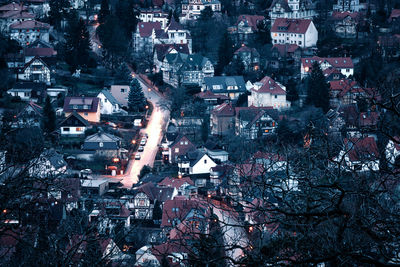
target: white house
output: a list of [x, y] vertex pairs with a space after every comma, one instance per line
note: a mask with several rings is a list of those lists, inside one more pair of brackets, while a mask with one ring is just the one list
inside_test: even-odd
[[334, 68], [338, 70], [344, 75], [347, 77], [355, 75], [354, 74], [354, 65], [352, 59], [349, 57], [322, 58], [321, 57], [314, 56], [314, 57], [305, 58], [301, 58], [301, 78], [303, 78], [310, 74], [312, 70], [312, 66], [314, 62], [318, 62], [322, 70], [323, 71], [329, 68]]
[[337, 3], [338, 4], [333, 5], [333, 9], [334, 11], [345, 12], [345, 11], [354, 12], [364, 11], [367, 10], [367, 2], [365, 3], [361, 3], [361, 5], [359, 0], [338, 0]]
[[253, 84], [253, 88], [250, 90], [251, 94], [248, 98], [248, 105], [258, 107], [272, 107], [276, 109], [282, 109], [289, 108], [292, 104], [286, 100], [286, 87], [279, 83], [275, 81], [269, 76], [265, 76], [261, 81]]
[[22, 46], [26, 46], [35, 41], [40, 39], [41, 40], [48, 43], [49, 41], [49, 36], [50, 26], [49, 24], [33, 20], [27, 20], [23, 21], [17, 22], [9, 26], [10, 38], [15, 40], [19, 42]]
[[179, 169], [178, 174], [183, 175], [188, 174], [192, 175], [193, 174], [203, 174], [210, 173], [211, 168], [215, 167], [217, 164], [206, 154], [199, 151], [193, 151], [195, 152], [190, 152], [186, 155], [184, 156], [180, 156], [178, 160], [178, 167]]
[[291, 19], [277, 18], [272, 26], [271, 31], [272, 44], [295, 44], [303, 48], [316, 46], [318, 39], [318, 32], [312, 20], [308, 19]]
[[103, 114], [108, 114], [119, 113], [121, 110], [121, 106], [120, 104], [111, 93], [107, 90], [102, 90], [97, 96], [100, 100], [100, 113]]
[[60, 123], [60, 132], [62, 137], [77, 137], [84, 136], [86, 130], [91, 127], [88, 121], [86, 120], [76, 112], [74, 111], [66, 118]]
[[400, 155], [400, 138], [398, 137], [394, 137], [395, 143], [393, 140], [389, 140], [385, 150], [386, 157], [389, 163], [393, 165], [395, 164], [396, 160]]
[[55, 177], [61, 175], [65, 172], [67, 168], [67, 164], [63, 158], [64, 157], [53, 149], [49, 149], [44, 151], [39, 158], [33, 160], [32, 165], [29, 170], [30, 175], [40, 178], [51, 177]]
[[29, 81], [46, 83], [48, 85], [52, 84], [51, 83], [51, 74], [50, 67], [46, 64], [44, 60], [39, 57], [36, 57], [32, 59], [32, 60], [25, 64], [23, 68], [19, 70], [18, 77], [21, 80]]
[[168, 14], [164, 12], [161, 10], [141, 10], [139, 17], [140, 21], [143, 22], [159, 22], [161, 25], [161, 29], [163, 29], [167, 26], [168, 22]]
[[221, 5], [220, 1], [216, 0], [183, 0], [182, 3], [182, 15], [184, 16], [184, 20], [195, 20], [199, 18], [201, 13], [206, 7], [210, 7], [213, 12], [220, 12], [221, 10]]
[[302, 19], [312, 19], [316, 15], [315, 8], [315, 4], [310, 0], [274, 0], [268, 10], [270, 15], [271, 23], [272, 24], [274, 23], [275, 19], [279, 18]]

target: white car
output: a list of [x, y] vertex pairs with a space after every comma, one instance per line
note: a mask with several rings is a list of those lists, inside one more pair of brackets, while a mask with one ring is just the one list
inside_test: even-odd
[[139, 146], [138, 151], [140, 152], [144, 151], [144, 147], [143, 146]]
[[141, 142], [140, 143], [141, 147], [142, 146], [146, 145], [147, 139], [146, 138], [142, 138]]
[[135, 156], [135, 160], [140, 160], [141, 158], [141, 154], [137, 153]]

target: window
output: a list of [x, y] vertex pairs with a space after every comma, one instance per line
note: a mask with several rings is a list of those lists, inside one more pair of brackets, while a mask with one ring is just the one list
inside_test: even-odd
[[77, 127], [76, 130], [78, 132], [82, 132], [83, 130], [83, 128], [79, 127]]
[[183, 145], [185, 143], [182, 141], [180, 141], [180, 145]]
[[276, 98], [274, 99], [277, 99], [277, 95], [273, 96]]
[[350, 72], [350, 69], [346, 69], [346, 72]]
[[185, 145], [188, 145], [188, 141], [185, 141]]
[[66, 127], [64, 127], [63, 130], [65, 132], [69, 132], [70, 130], [70, 128]]
[[100, 142], [99, 145], [99, 147], [103, 147], [104, 146], [103, 142]]
[[207, 164], [207, 159], [205, 159], [204, 162], [204, 164]]
[[126, 89], [125, 88], [121, 88], [121, 93], [125, 93], [126, 91]]
[[179, 148], [175, 148], [175, 153], [179, 153]]
[[300, 41], [297, 43], [300, 45], [302, 45], [302, 42]]
[[88, 116], [88, 113], [86, 112], [83, 114], [86, 116]]

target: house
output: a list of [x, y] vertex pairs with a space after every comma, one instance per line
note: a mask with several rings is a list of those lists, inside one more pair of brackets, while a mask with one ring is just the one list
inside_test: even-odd
[[213, 135], [217, 135], [219, 136], [232, 134], [235, 126], [234, 123], [235, 112], [231, 104], [232, 103], [223, 103], [213, 109], [210, 116], [210, 120], [211, 134]]
[[18, 82], [14, 84], [13, 88], [7, 91], [8, 94], [15, 97], [19, 97], [24, 101], [32, 101], [36, 103], [42, 103], [45, 97], [46, 93], [46, 84], [42, 83], [32, 82]]
[[360, 112], [359, 119], [359, 126], [361, 130], [368, 131], [376, 131], [377, 129], [378, 124], [380, 115], [379, 112], [375, 111], [371, 111], [369, 110], [366, 112]]
[[10, 34], [10, 38], [19, 41], [20, 45], [24, 47], [37, 40], [41, 40], [48, 43], [49, 42], [49, 38], [50, 24], [44, 23], [34, 20], [24, 20], [26, 21], [21, 21], [11, 24], [9, 28]]
[[68, 89], [69, 88], [60, 86], [61, 87], [55, 87], [47, 88], [46, 92], [48, 96], [49, 96], [51, 100], [55, 100], [59, 98], [61, 96], [65, 97], [68, 93]]
[[285, 109], [290, 108], [291, 103], [286, 100], [286, 87], [279, 83], [275, 81], [269, 76], [265, 76], [261, 81], [253, 84], [253, 88], [251, 90], [251, 94], [248, 98], [248, 105], [258, 107], [272, 107], [276, 109]]
[[22, 8], [18, 7], [17, 10], [11, 10], [3, 12], [0, 13], [0, 30], [3, 32], [9, 32], [9, 26], [19, 21], [35, 20], [34, 19], [35, 17], [36, 16], [28, 11], [22, 10], [18, 10]]
[[102, 196], [103, 195], [108, 191], [109, 187], [109, 180], [107, 179], [81, 179], [81, 184], [82, 194]]
[[277, 18], [300, 19], [313, 19], [314, 16], [316, 16], [315, 5], [311, 0], [273, 0], [268, 10], [271, 21], [271, 26]]
[[344, 78], [339, 80], [333, 80], [329, 82], [330, 86], [330, 93], [331, 97], [330, 101], [333, 107], [336, 107], [340, 105], [348, 105], [356, 103], [359, 99], [363, 99], [370, 103], [372, 99], [373, 100], [378, 101], [380, 97], [379, 93], [373, 88], [363, 88], [355, 81], [348, 79]]
[[121, 146], [122, 140], [121, 138], [108, 133], [102, 132], [98, 132], [98, 133], [91, 135], [86, 138], [82, 147], [83, 151], [94, 151], [96, 155], [108, 158], [123, 158], [122, 152], [124, 151]]
[[121, 104], [121, 106], [127, 107], [128, 105], [128, 99], [130, 90], [130, 86], [128, 85], [111, 85], [110, 92], [113, 97]]
[[346, 171], [355, 171], [360, 172], [375, 171], [379, 171], [379, 154], [377, 145], [374, 137], [368, 136], [367, 137], [355, 138], [356, 137], [344, 139], [344, 145], [338, 156], [333, 160], [332, 166], [339, 166]]
[[217, 165], [207, 154], [197, 150], [194, 151], [190, 151], [185, 155], [179, 157], [178, 160], [178, 174], [183, 176], [184, 175], [209, 174], [211, 168], [216, 166]]
[[161, 227], [170, 229], [179, 225], [182, 221], [190, 219], [194, 225], [194, 227], [201, 227], [209, 211], [207, 203], [202, 200], [198, 199], [187, 199], [184, 197], [176, 197], [172, 200], [168, 200], [165, 202], [163, 210]]
[[17, 128], [26, 127], [40, 127], [41, 125], [42, 119], [43, 113], [42, 115], [43, 109], [43, 108], [35, 103], [31, 101], [23, 108], [23, 110], [16, 115], [16, 121], [13, 125], [13, 127]]
[[193, 97], [203, 100], [206, 105], [207, 103], [207, 111], [210, 112], [211, 112], [211, 110], [215, 108], [215, 106], [222, 104], [224, 102], [229, 100], [229, 97], [224, 95], [218, 95], [212, 92], [212, 91], [207, 90], [198, 93]]
[[50, 85], [51, 83], [51, 71], [49, 65], [41, 58], [36, 56], [31, 60], [27, 63], [25, 65], [21, 70], [20, 68], [18, 75], [18, 79], [21, 80], [37, 82], [46, 83], [44, 84]]
[[96, 97], [87, 97], [84, 96], [80, 97], [66, 97], [64, 101], [64, 105], [63, 109], [66, 117], [68, 117], [74, 111], [78, 113], [82, 117], [86, 120], [90, 122], [100, 122], [100, 99]]
[[154, 56], [153, 60], [154, 64], [154, 70], [156, 73], [160, 72], [162, 67], [163, 61], [166, 55], [168, 54], [181, 53], [185, 54], [189, 54], [189, 48], [187, 44], [155, 44], [154, 47]]
[[146, 10], [141, 10], [139, 16], [140, 21], [143, 22], [159, 22], [161, 25], [161, 29], [163, 29], [167, 26], [168, 22], [168, 13], [166, 13], [159, 9], [150, 9]]
[[[164, 178], [161, 182], [157, 183], [160, 188], [172, 188], [177, 191], [178, 195], [186, 196], [189, 198], [197, 194], [197, 187], [194, 186], [194, 182], [189, 178], [191, 177], [182, 177], [183, 174], [180, 174], [178, 171], [179, 177], [175, 178], [171, 177], [168, 177]], [[178, 165], [179, 167], [179, 162]]]
[[366, 11], [367, 9], [366, 3], [360, 3], [360, 1], [358, 0], [338, 0], [336, 4], [334, 5], [333, 6], [333, 10], [339, 12], [355, 12]]
[[97, 96], [100, 100], [100, 113], [103, 114], [112, 114], [121, 112], [121, 108], [119, 103], [111, 93], [107, 90], [102, 90]]
[[28, 10], [27, 6], [24, 5], [20, 3], [19, 3], [14, 2], [10, 3], [0, 6], [0, 14], [3, 14], [10, 11], [17, 11], [21, 12], [22, 11], [26, 11]]
[[256, 49], [254, 48], [247, 47], [244, 43], [241, 47], [234, 52], [234, 58], [239, 58], [243, 63], [246, 71], [252, 70], [256, 71], [259, 70], [260, 66], [260, 55]]
[[239, 15], [239, 16], [234, 26], [232, 27], [231, 28], [229, 32], [233, 35], [233, 38], [237, 44], [243, 44], [241, 43], [247, 44], [253, 39], [254, 35], [258, 30], [260, 23], [264, 23], [265, 22], [265, 18], [264, 16], [254, 15]]
[[45, 58], [49, 58], [56, 57], [57, 53], [57, 51], [49, 44], [39, 39], [39, 40], [33, 42], [24, 48], [23, 52], [25, 59], [25, 63], [27, 63], [36, 57]]
[[355, 75], [354, 74], [354, 65], [352, 59], [349, 57], [333, 57], [323, 58], [315, 56], [314, 57], [310, 57], [302, 58], [301, 61], [301, 77], [302, 79], [311, 73], [312, 69], [312, 66], [314, 62], [318, 62], [322, 70], [323, 71], [329, 68], [333, 68], [338, 69], [341, 73], [347, 77]]
[[134, 38], [134, 51], [137, 53], [145, 52], [150, 53], [153, 51], [154, 42], [154, 38], [156, 30], [161, 30], [161, 23], [159, 22], [138, 22], [136, 32], [133, 34]]
[[53, 178], [61, 175], [65, 173], [67, 169], [67, 164], [62, 155], [57, 152], [53, 149], [47, 149], [43, 151], [39, 158], [33, 160], [31, 167], [29, 168], [29, 172], [31, 176], [39, 178], [46, 178], [51, 177]]
[[235, 134], [243, 137], [247, 139], [255, 139], [261, 136], [266, 136], [272, 133], [274, 133], [277, 127], [277, 117], [275, 112], [271, 109], [260, 109], [251, 107], [247, 108], [240, 108], [236, 108], [235, 129]]
[[383, 58], [384, 57], [397, 57], [397, 59], [400, 55], [400, 34], [395, 34], [391, 35], [383, 35], [378, 37], [378, 44], [381, 49]]
[[87, 120], [86, 120], [75, 111], [74, 111], [59, 124], [61, 137], [82, 137], [85, 135], [85, 131], [89, 128], [91, 128], [91, 126]]
[[201, 90], [203, 91], [210, 91], [217, 95], [222, 95], [228, 97], [232, 100], [237, 100], [241, 94], [246, 93], [246, 85], [244, 81], [243, 76], [216, 76], [214, 77], [208, 77], [204, 78], [204, 83]]
[[315, 47], [317, 43], [318, 39], [318, 32], [311, 19], [293, 19], [277, 18], [271, 28], [271, 34], [272, 44], [296, 44], [302, 48], [311, 47]]
[[146, 183], [136, 188], [134, 194], [134, 198], [129, 201], [129, 209], [133, 211], [132, 214], [135, 219], [144, 219], [149, 220], [153, 219], [153, 215], [154, 205], [160, 205], [159, 208], [161, 209], [166, 201], [174, 198], [178, 193], [177, 189], [173, 187], [159, 187], [151, 183]]
[[396, 136], [389, 140], [387, 146], [386, 144], [385, 152], [386, 158], [391, 165], [393, 166], [397, 166], [399, 165], [395, 163], [397, 162], [398, 164], [400, 157], [400, 138], [397, 136]]
[[197, 20], [200, 16], [201, 12], [207, 7], [210, 7], [213, 12], [221, 12], [221, 2], [217, 0], [183, 0], [182, 3], [182, 14], [184, 17], [184, 21], [191, 20]]
[[274, 44], [271, 49], [271, 58], [269, 61], [270, 64], [273, 68], [278, 69], [284, 64], [288, 65], [293, 64], [293, 66], [300, 66], [300, 60], [303, 52], [301, 47], [296, 44]]
[[50, 11], [50, 7], [49, 2], [51, 1], [43, 0], [25, 0], [24, 3], [28, 6], [29, 10], [39, 18], [43, 18], [47, 16], [48, 16], [48, 12]]
[[332, 27], [336, 35], [341, 38], [356, 38], [358, 35], [359, 29], [358, 31], [358, 26], [361, 21], [361, 14], [357, 12], [349, 13], [351, 12], [333, 12], [332, 15], [331, 19], [332, 23]]
[[266, 172], [270, 172], [285, 171], [287, 166], [287, 162], [284, 156], [281, 155], [277, 153], [271, 153], [259, 151], [255, 152], [257, 153], [254, 153], [251, 160], [256, 164], [263, 164], [264, 168]]
[[185, 136], [184, 135], [180, 135], [175, 138], [175, 140], [168, 147], [168, 159], [170, 164], [173, 164], [178, 162], [178, 157], [182, 155], [185, 155], [186, 153], [195, 149], [195, 145]]
[[162, 67], [163, 75], [163, 81], [175, 87], [179, 87], [182, 85], [194, 85], [201, 86], [204, 82], [205, 77], [214, 77], [214, 69], [213, 65], [209, 59], [199, 54], [193, 54], [175, 53], [171, 54], [171, 53], [166, 55], [163, 61]]

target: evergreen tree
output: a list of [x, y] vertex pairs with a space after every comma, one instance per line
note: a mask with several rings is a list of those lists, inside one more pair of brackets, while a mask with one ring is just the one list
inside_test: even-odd
[[128, 97], [128, 104], [129, 110], [138, 112], [136, 111], [144, 110], [144, 108], [146, 104], [146, 99], [142, 90], [141, 86], [136, 78], [131, 81], [130, 87], [130, 91]]
[[42, 128], [45, 133], [49, 134], [56, 130], [56, 114], [54, 110], [50, 101], [50, 97], [48, 96], [47, 95], [43, 111], [43, 115]]
[[72, 72], [79, 68], [86, 67], [90, 64], [90, 37], [85, 23], [83, 19], [78, 17], [76, 13], [75, 13], [70, 16], [67, 32], [65, 47], [65, 60], [70, 66]]
[[240, 76], [244, 74], [245, 68], [243, 61], [239, 57], [235, 57], [224, 69], [223, 72], [228, 76]]
[[208, 6], [204, 8], [201, 12], [200, 17], [199, 19], [203, 21], [206, 21], [212, 19], [213, 15], [213, 12], [210, 6]]
[[156, 200], [154, 205], [153, 214], [153, 220], [161, 220], [162, 218], [162, 211], [160, 203], [158, 200]]
[[70, 8], [70, 2], [67, 0], [50, 0], [49, 3], [50, 10], [48, 14], [50, 23], [55, 26], [56, 30], [57, 29], [61, 28], [61, 22], [63, 18], [65, 18]]
[[131, 71], [130, 70], [126, 64], [121, 64], [118, 68], [116, 74], [116, 78], [122, 83], [130, 84], [130, 83], [132, 79], [131, 75]]
[[311, 74], [308, 80], [307, 93], [306, 104], [321, 108], [326, 113], [329, 109], [329, 86], [325, 79], [325, 78], [318, 62], [313, 62]]
[[233, 49], [233, 43], [227, 31], [225, 31], [219, 45], [218, 54], [218, 61], [215, 70], [215, 75], [221, 75], [224, 69], [224, 67], [228, 65], [232, 59], [234, 50]]
[[296, 88], [296, 84], [294, 80], [293, 79], [289, 79], [288, 83], [286, 87], [287, 91], [286, 89], [287, 96], [286, 94], [286, 99], [291, 102], [295, 102], [295, 101], [299, 100], [299, 96]]
[[109, 4], [108, 0], [102, 0], [101, 5], [101, 7], [98, 16], [98, 20], [100, 24], [104, 23], [106, 20], [106, 19], [110, 14]]
[[201, 137], [204, 143], [208, 140], [209, 130], [209, 126], [210, 124], [209, 119], [210, 118], [206, 117], [204, 119], [203, 117], [201, 132]]
[[169, 25], [171, 21], [173, 14], [173, 12], [171, 8], [168, 13], [167, 20], [168, 20], [167, 24]]

